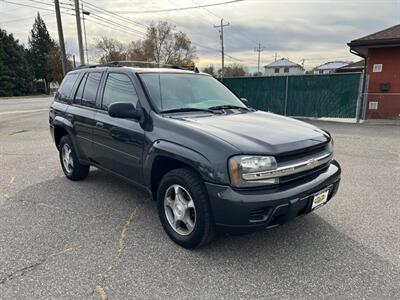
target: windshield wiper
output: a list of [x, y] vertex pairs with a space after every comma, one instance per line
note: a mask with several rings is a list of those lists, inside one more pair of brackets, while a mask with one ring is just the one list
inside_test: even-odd
[[167, 113], [184, 112], [206, 112], [210, 113], [215, 114], [216, 112], [210, 109], [204, 109], [189, 107], [182, 107], [184, 108], [180, 108], [165, 110], [161, 111], [161, 113]]
[[233, 105], [220, 105], [218, 106], [213, 106], [208, 108], [209, 110], [213, 110], [228, 109], [243, 109], [248, 111], [249, 109], [245, 107]]

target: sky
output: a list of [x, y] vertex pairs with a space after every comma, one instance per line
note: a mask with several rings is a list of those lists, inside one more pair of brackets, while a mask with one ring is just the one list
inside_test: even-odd
[[[157, 10], [185, 8], [201, 5], [229, 2], [229, 0], [139, 0], [79, 0], [89, 14], [85, 23], [90, 64], [96, 62], [100, 55], [94, 48], [94, 39], [104, 36], [115, 38], [125, 43], [142, 38], [147, 26], [152, 22], [166, 21], [174, 25], [176, 29], [185, 32], [197, 48], [197, 65], [201, 67], [213, 64], [218, 68], [221, 64], [220, 42], [218, 29], [213, 27], [223, 18], [229, 26], [224, 27], [224, 38], [226, 55], [225, 64], [238, 63], [247, 67], [249, 71], [256, 71], [258, 54], [254, 49], [261, 43], [263, 50], [261, 54], [261, 67], [279, 58], [287, 58], [300, 64], [304, 61], [305, 68], [310, 69], [325, 62], [338, 60], [357, 61], [361, 59], [350, 53], [347, 43], [352, 40], [400, 23], [400, 0], [277, 0], [244, 0], [217, 6], [161, 12], [153, 12]], [[0, 0], [0, 27], [13, 35], [22, 43], [26, 44], [35, 16], [39, 10], [52, 37], [58, 39], [53, 0]], [[60, 0], [62, 8], [62, 19], [67, 53], [79, 57], [75, 16], [73, 16], [73, 0]], [[102, 13], [102, 8], [113, 13]]]

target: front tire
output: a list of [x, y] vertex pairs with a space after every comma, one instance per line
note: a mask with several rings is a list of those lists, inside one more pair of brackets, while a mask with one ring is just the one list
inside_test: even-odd
[[59, 156], [62, 169], [67, 178], [71, 180], [76, 181], [82, 180], [88, 176], [89, 170], [89, 166], [80, 164], [78, 159], [74, 148], [70, 138], [68, 135], [64, 135], [60, 140], [59, 151]]
[[211, 213], [207, 192], [203, 182], [199, 175], [190, 168], [182, 168], [170, 171], [163, 177], [159, 185], [157, 195], [157, 202], [160, 221], [165, 231], [172, 240], [184, 248], [191, 249], [200, 247], [210, 242], [215, 234], [215, 228]]

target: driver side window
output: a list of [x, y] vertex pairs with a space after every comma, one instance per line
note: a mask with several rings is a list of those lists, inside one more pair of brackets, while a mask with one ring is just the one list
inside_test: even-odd
[[118, 102], [128, 102], [134, 104], [136, 108], [136, 106], [138, 99], [137, 93], [135, 88], [130, 78], [126, 74], [120, 73], [109, 73], [105, 85], [104, 92], [102, 102], [102, 109], [107, 110], [109, 106], [113, 103]]

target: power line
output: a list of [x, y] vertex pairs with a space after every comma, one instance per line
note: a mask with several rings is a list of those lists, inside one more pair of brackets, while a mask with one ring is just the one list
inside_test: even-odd
[[136, 21], [132, 21], [132, 20], [125, 17], [123, 17], [116, 13], [105, 9], [90, 3], [86, 1], [81, 1], [90, 7], [89, 8], [89, 9], [93, 9], [97, 11], [98, 13], [102, 13], [120, 20], [121, 21], [127, 22], [132, 24], [136, 26], [140, 26], [144, 28], [148, 28], [148, 26], [147, 25]]
[[93, 13], [90, 13], [89, 16], [100, 21], [107, 23], [125, 30], [130, 31], [131, 34], [134, 34], [138, 36], [143, 37], [145, 33], [143, 33], [132, 28], [121, 24], [117, 22], [105, 18]]
[[[53, 4], [46, 2], [35, 0], [25, 0], [31, 2], [38, 4], [45, 5], [52, 7], [53, 7]], [[62, 5], [59, 5], [60, 8], [63, 8], [69, 10], [74, 10], [70, 7], [66, 7]]]
[[221, 19], [221, 17], [217, 15], [210, 10], [206, 7], [205, 6], [201, 6], [201, 4], [200, 4], [194, 0], [191, 0], [192, 2], [200, 7], [200, 5], [202, 9], [208, 12], [214, 16], [219, 19]]
[[176, 8], [168, 9], [146, 10], [148, 11], [111, 11], [113, 12], [123, 14], [144, 14], [153, 13], [166, 12], [179, 11], [195, 9], [206, 7], [217, 6], [240, 2], [247, 0], [231, 0], [229, 1], [228, 1], [216, 3], [201, 5], [185, 7]]
[[[4, 22], [0, 21], [0, 24], [5, 24], [19, 21], [32, 19], [32, 16], [29, 17], [19, 18], [18, 19], [8, 20]], [[42, 17], [49, 16], [54, 14], [54, 11], [53, 13], [49, 13], [41, 15]]]
[[127, 33], [127, 34], [132, 35], [132, 32], [119, 28], [109, 25], [111, 24], [105, 23], [105, 24], [101, 22], [90, 19], [89, 17], [93, 17], [91, 16], [87, 16], [86, 20], [90, 22], [95, 23], [95, 24], [103, 26], [107, 28], [115, 31]]
[[[244, 33], [240, 31], [233, 25], [232, 24], [232, 29], [240, 34], [240, 36], [246, 39], [252, 43], [257, 44], [257, 42], [247, 37]], [[212, 11], [206, 7], [204, 6], [201, 8], [213, 16], [219, 19], [223, 18], [222, 17], [216, 14]], [[190, 0], [195, 4], [200, 5], [197, 1], [193, 0]]]
[[[23, 7], [26, 7], [33, 8], [46, 11], [50, 11], [53, 12], [53, 9], [41, 7], [24, 3], [18, 3], [6, 0], [1, 0], [1, 2], [7, 3]], [[71, 15], [73, 15], [73, 14], [65, 12], [63, 12], [63, 13]]]

